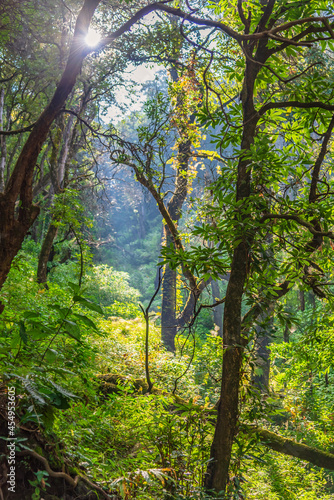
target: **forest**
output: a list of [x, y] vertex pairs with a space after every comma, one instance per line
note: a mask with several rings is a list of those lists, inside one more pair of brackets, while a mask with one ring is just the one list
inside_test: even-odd
[[150, 3], [144, 0], [0, 0], [0, 500], [334, 500], [334, 188], [333, 163], [334, 95], [334, 16], [332, 2], [315, 0], [166, 0]]

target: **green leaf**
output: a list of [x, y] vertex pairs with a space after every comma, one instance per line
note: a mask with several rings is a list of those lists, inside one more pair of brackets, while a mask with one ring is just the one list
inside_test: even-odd
[[94, 329], [96, 331], [98, 331], [97, 327], [93, 321], [89, 318], [87, 316], [76, 313], [72, 314], [77, 317], [80, 320], [87, 326]]
[[69, 287], [71, 288], [76, 295], [80, 294], [81, 289], [80, 289], [79, 285], [72, 282], [68, 282]]
[[23, 314], [23, 316], [25, 319], [36, 318], [40, 317], [40, 313], [39, 313], [32, 311], [25, 311]]
[[20, 337], [24, 344], [27, 344], [28, 341], [28, 337], [26, 331], [25, 325], [23, 321], [20, 321], [20, 331], [19, 333]]
[[80, 334], [80, 329], [76, 322], [71, 321], [67, 319], [64, 319], [63, 322], [66, 325], [66, 329], [70, 331], [72, 333]]
[[58, 352], [53, 349], [50, 348], [46, 350], [45, 358], [49, 363], [53, 363], [56, 360]]
[[98, 314], [103, 314], [103, 311], [101, 307], [97, 304], [90, 300], [77, 295], [72, 299], [76, 302], [78, 302], [82, 305], [93, 311], [100, 313]]

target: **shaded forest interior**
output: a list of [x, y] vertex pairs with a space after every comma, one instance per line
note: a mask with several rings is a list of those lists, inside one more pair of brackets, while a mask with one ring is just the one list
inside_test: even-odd
[[315, 0], [258, 0], [157, 2], [105, 0], [1, 0], [0, 13], [0, 500], [211, 500], [334, 500], [334, 366], [333, 299], [334, 213], [333, 144], [334, 112], [334, 18], [330, 2]]

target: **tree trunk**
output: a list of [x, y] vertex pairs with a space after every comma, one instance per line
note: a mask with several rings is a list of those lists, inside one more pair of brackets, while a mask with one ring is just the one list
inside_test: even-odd
[[[4, 181], [5, 175], [6, 153], [6, 137], [2, 134], [0, 137], [0, 192], [4, 192], [5, 183], [5, 179]], [[0, 130], [3, 130], [3, 121], [4, 105], [4, 101], [5, 93], [4, 88], [1, 88], [0, 93]]]
[[[228, 473], [234, 438], [237, 429], [239, 398], [240, 372], [242, 362], [243, 342], [241, 335], [241, 308], [245, 285], [250, 263], [250, 251], [252, 236], [249, 232], [241, 235], [242, 241], [234, 248], [229, 281], [226, 293], [223, 326], [223, 362], [221, 392], [216, 425], [211, 450], [211, 454], [205, 479], [205, 486], [208, 492], [212, 491], [216, 493], [225, 492], [229, 477]], [[256, 130], [257, 120], [253, 99], [254, 84], [260, 66], [250, 60], [246, 60], [245, 73], [241, 97], [243, 112], [243, 133], [241, 143], [241, 151], [249, 151], [253, 143]], [[248, 217], [247, 210], [244, 214], [241, 202], [249, 197], [251, 193], [251, 175], [248, 156], [241, 155], [239, 159], [236, 189], [236, 201], [240, 203], [236, 209], [236, 219], [246, 221]], [[260, 41], [258, 46], [256, 55], [251, 57], [258, 57], [259, 62], [265, 62], [267, 56], [265, 42]]]
[[313, 309], [315, 309], [316, 305], [315, 296], [314, 292], [311, 290], [310, 292], [309, 290], [308, 296], [309, 302]]
[[286, 324], [285, 327], [284, 332], [284, 336], [283, 338], [284, 342], [288, 343], [290, 340], [290, 332], [288, 324]]
[[301, 311], [305, 311], [305, 293], [303, 289], [299, 290], [299, 310]]
[[[166, 265], [164, 272], [162, 284], [162, 301], [161, 324], [161, 338], [167, 350], [175, 352], [175, 337], [177, 333], [176, 300], [176, 271], [172, 270], [169, 265]], [[189, 159], [191, 156], [191, 142], [188, 137], [188, 130], [179, 130], [180, 140], [178, 147], [177, 161], [178, 165], [175, 183], [175, 190], [170, 200], [167, 205], [167, 209], [173, 221], [178, 222], [180, 218], [183, 204], [187, 195], [188, 183], [187, 175]], [[166, 245], [174, 244], [172, 236], [167, 226], [165, 227], [166, 241]], [[170, 73], [174, 82], [177, 82], [179, 77], [175, 68], [171, 69]], [[188, 121], [193, 124], [195, 117], [193, 114]]]
[[244, 284], [247, 276], [248, 252], [247, 244], [241, 242], [235, 250], [231, 268], [231, 272], [226, 294], [223, 327], [223, 336], [224, 348], [221, 393], [215, 430], [211, 451], [211, 459], [208, 465], [205, 481], [205, 486], [208, 491], [225, 492], [228, 479], [228, 472], [232, 451], [232, 447], [237, 425], [240, 376], [240, 370], [242, 362], [241, 331], [241, 306]]
[[[167, 264], [165, 267], [162, 282], [162, 299], [161, 322], [161, 339], [168, 351], [175, 352], [175, 337], [177, 333], [176, 306], [176, 271], [174, 270]], [[167, 238], [166, 239], [166, 244], [169, 245], [173, 241], [168, 228], [166, 227]]]
[[334, 455], [326, 452], [292, 440], [288, 438], [280, 436], [270, 431], [264, 429], [256, 428], [251, 430], [251, 432], [255, 432], [259, 437], [261, 442], [275, 451], [307, 461], [319, 467], [325, 468], [329, 470], [334, 470]]
[[[252, 378], [253, 385], [258, 388], [262, 392], [268, 392], [269, 388], [270, 364], [270, 349], [269, 347], [271, 342], [269, 336], [261, 326], [257, 326], [256, 329], [258, 336], [257, 335], [256, 354], [256, 362], [257, 368], [261, 370], [261, 373], [254, 374]], [[269, 328], [272, 324], [272, 318], [268, 324]]]
[[[213, 308], [214, 319], [214, 323], [218, 328], [218, 333], [221, 337], [222, 336], [223, 330], [223, 311], [224, 307], [223, 304], [220, 304]], [[222, 299], [221, 298], [220, 291], [217, 281], [212, 280], [211, 282], [211, 286], [212, 294], [213, 301]]]
[[56, 236], [58, 231], [58, 226], [54, 225], [55, 219], [53, 218], [50, 224], [42, 245], [41, 251], [39, 257], [38, 263], [37, 278], [37, 282], [42, 284], [47, 282], [47, 265], [54, 240]]

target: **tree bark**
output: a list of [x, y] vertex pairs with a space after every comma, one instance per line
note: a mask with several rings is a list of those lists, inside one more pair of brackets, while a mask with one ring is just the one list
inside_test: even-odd
[[228, 479], [228, 472], [232, 451], [232, 447], [237, 425], [240, 376], [240, 370], [242, 362], [241, 331], [241, 304], [244, 285], [247, 274], [248, 251], [247, 244], [240, 242], [234, 252], [229, 283], [227, 288], [223, 324], [223, 339], [224, 347], [221, 393], [215, 430], [211, 451], [210, 461], [208, 465], [205, 481], [205, 486], [208, 491], [225, 492]]
[[[162, 298], [161, 321], [161, 338], [164, 345], [168, 351], [175, 352], [175, 339], [177, 332], [176, 305], [176, 270], [174, 270], [167, 264], [164, 269], [162, 283]], [[170, 245], [173, 241], [172, 237], [168, 228], [165, 228], [166, 236], [166, 246]]]
[[53, 243], [58, 231], [58, 227], [53, 223], [56, 222], [55, 218], [53, 217], [43, 241], [40, 254], [39, 254], [37, 274], [37, 282], [42, 284], [47, 282], [47, 272], [48, 274], [47, 265], [51, 251], [52, 249]]
[[284, 342], [288, 343], [290, 340], [290, 330], [288, 325], [286, 323], [285, 327], [283, 337]]
[[[270, 364], [270, 338], [263, 328], [261, 326], [257, 326], [256, 329], [258, 335], [256, 342], [256, 362], [257, 368], [261, 370], [261, 373], [254, 374], [252, 378], [253, 385], [258, 388], [262, 392], [268, 392], [269, 388]], [[272, 319], [268, 325], [268, 326], [272, 326]]]
[[304, 310], [305, 312], [305, 293], [303, 289], [299, 290], [299, 310], [303, 312]]
[[[0, 137], [0, 192], [4, 192], [5, 182], [5, 176], [6, 154], [6, 138], [3, 134]], [[4, 106], [4, 102], [5, 92], [3, 86], [0, 91], [0, 130], [3, 130], [3, 120]]]
[[304, 444], [295, 442], [291, 439], [283, 437], [265, 429], [256, 428], [251, 430], [251, 432], [255, 432], [259, 437], [261, 442], [270, 448], [280, 453], [295, 457], [309, 462], [317, 466], [330, 470], [334, 470], [334, 455], [332, 454]]
[[[223, 304], [220, 304], [213, 308], [214, 319], [214, 323], [218, 328], [218, 333], [221, 337], [222, 336], [223, 330], [223, 311], [224, 307]], [[222, 299], [221, 298], [220, 291], [217, 281], [212, 280], [211, 282], [211, 286], [212, 294], [213, 301]]]

